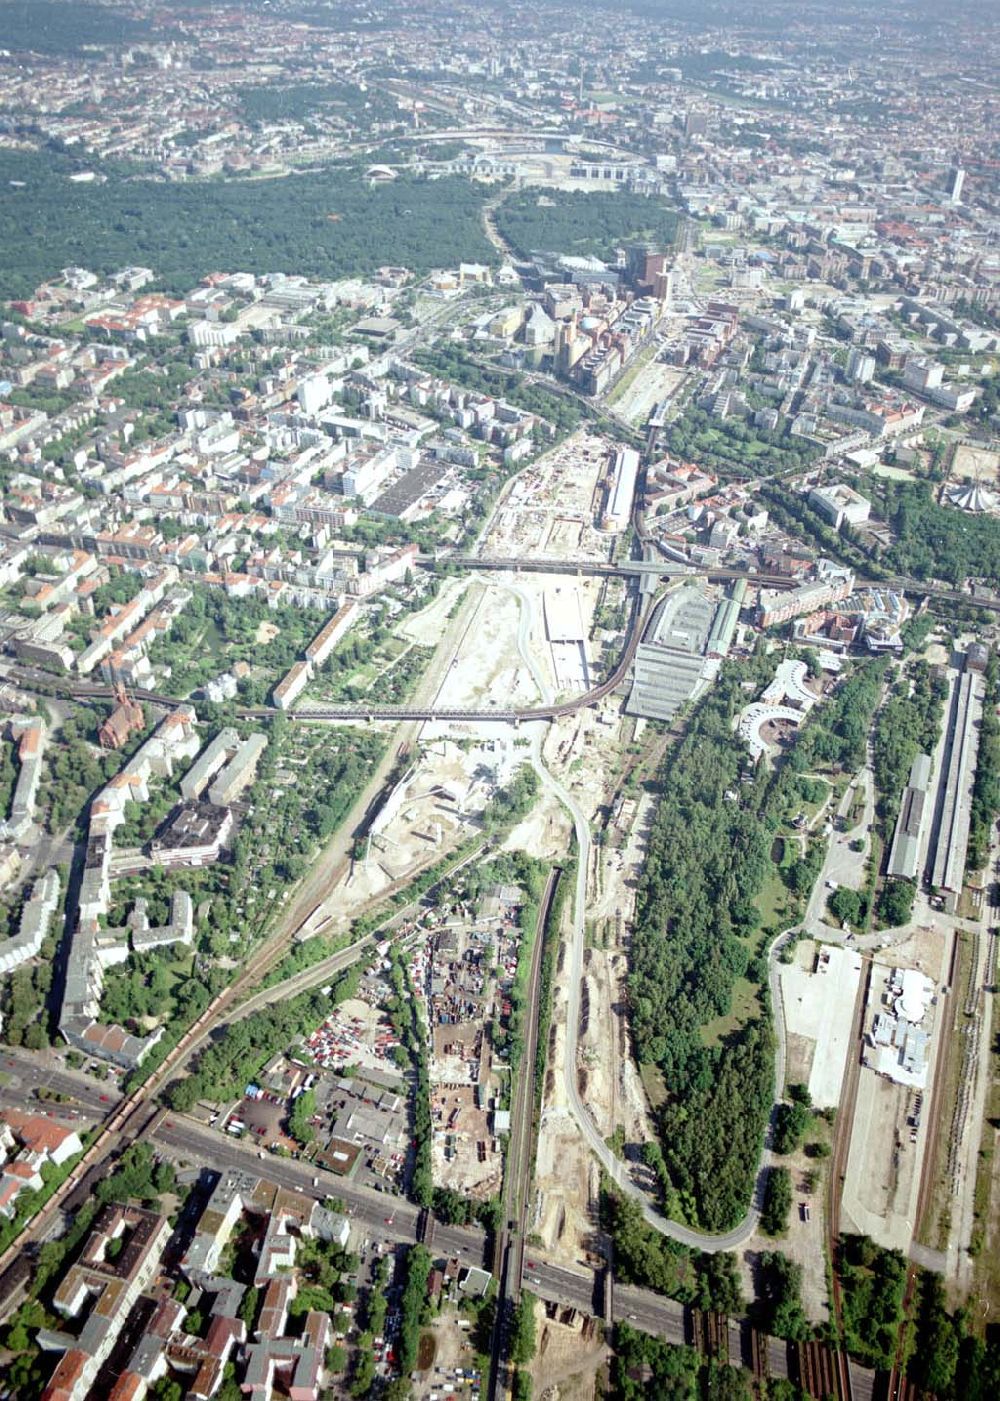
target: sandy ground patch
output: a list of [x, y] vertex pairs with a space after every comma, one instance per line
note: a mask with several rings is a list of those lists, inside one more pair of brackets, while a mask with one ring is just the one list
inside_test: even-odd
[[549, 1061], [546, 1078], [535, 1171], [535, 1197], [528, 1232], [537, 1234], [553, 1255], [568, 1262], [578, 1260], [592, 1240], [596, 1223], [596, 1208], [599, 1179], [596, 1164], [587, 1150], [566, 1103], [564, 1082], [566, 999], [563, 979], [566, 951], [562, 945], [556, 972]]
[[[631, 1146], [650, 1137], [645, 1095], [629, 1047], [623, 990], [629, 921], [634, 905], [634, 882], [641, 865], [652, 804], [638, 803], [624, 847], [594, 848], [587, 897], [588, 926], [597, 945], [586, 952], [578, 1067], [581, 1091], [602, 1132], [609, 1135], [620, 1123]], [[598, 1174], [570, 1115], [565, 1100], [564, 1075], [566, 1001], [558, 970], [555, 982], [554, 1021], [544, 1096], [536, 1175], [538, 1187], [536, 1229], [549, 1249], [567, 1259], [577, 1258], [593, 1242]], [[551, 769], [574, 793], [590, 816], [608, 800], [623, 741], [619, 700], [553, 723], [546, 732], [544, 758]], [[559, 955], [565, 961], [565, 945]]]
[[546, 733], [544, 748], [545, 762], [570, 790], [591, 818], [606, 799], [622, 751], [621, 698], [610, 697], [596, 706], [559, 719], [550, 725]]
[[[617, 1121], [617, 1077], [615, 1073], [616, 1054], [609, 1055], [609, 1033], [614, 1025], [611, 1004], [608, 956], [603, 950], [587, 949], [584, 954], [584, 972], [581, 996], [581, 1014], [579, 1044], [579, 1080], [582, 1096], [593, 1114], [603, 1136], [611, 1134]], [[616, 1051], [618, 1038], [614, 1037]]]
[[[787, 1228], [778, 1248], [791, 1260], [799, 1265], [802, 1271], [801, 1298], [806, 1317], [814, 1324], [828, 1322], [830, 1315], [825, 1260], [825, 1186], [822, 1176], [811, 1190], [805, 1176], [811, 1169], [822, 1168], [820, 1163], [810, 1161], [801, 1150], [795, 1154], [778, 1160], [791, 1174], [793, 1196]], [[738, 1254], [743, 1291], [751, 1299], [754, 1291], [753, 1266], [759, 1254], [776, 1249], [775, 1239], [757, 1232]], [[808, 1205], [808, 1220], [802, 1207]]]
[[916, 926], [905, 939], [875, 957], [878, 963], [890, 966], [916, 968], [939, 983], [947, 977], [949, 942], [942, 937], [942, 932], [932, 926]]
[[940, 643], [932, 642], [927, 647], [924, 652], [923, 656], [931, 665], [942, 666], [948, 666], [950, 659], [949, 649]]
[[786, 1075], [788, 1084], [808, 1083], [816, 1050], [816, 1042], [811, 1038], [786, 1031]]
[[465, 591], [471, 581], [460, 578], [446, 578], [443, 583], [436, 598], [425, 608], [414, 614], [409, 615], [399, 626], [397, 630], [399, 636], [422, 646], [435, 646], [440, 640], [451, 611]]
[[516, 645], [520, 620], [520, 602], [508, 590], [487, 587], [482, 588], [482, 594], [442, 680], [435, 701], [436, 706], [470, 709], [529, 707], [540, 702], [538, 689], [528, 669], [522, 662]]
[[630, 1157], [634, 1157], [636, 1147], [654, 1136], [647, 1118], [647, 1104], [638, 1071], [631, 1054], [625, 1008], [624, 986], [628, 969], [624, 950], [612, 946], [608, 949], [589, 949], [585, 951], [579, 1046], [579, 1080], [581, 1092], [603, 1135], [607, 1138], [618, 1126], [623, 1127]]
[[411, 1384], [411, 1396], [419, 1401], [425, 1401], [433, 1394], [440, 1397], [444, 1385], [456, 1385], [455, 1372], [457, 1368], [468, 1369], [474, 1364], [474, 1349], [469, 1339], [469, 1332], [458, 1327], [459, 1315], [450, 1307], [446, 1306], [442, 1313], [433, 1319], [421, 1335], [431, 1343], [426, 1353], [422, 1350], [420, 1356], [429, 1356], [429, 1365]]
[[874, 475], [891, 480], [902, 480], [911, 481], [916, 479], [911, 471], [896, 466], [879, 462], [874, 464], [871, 469]]
[[988, 448], [962, 443], [956, 449], [951, 474], [952, 480], [968, 479], [977, 479], [982, 481], [985, 487], [994, 487], [1000, 480], [1000, 452]]
[[265, 620], [259, 623], [255, 632], [254, 640], [257, 645], [267, 645], [278, 636], [280, 630], [277, 626]]
[[688, 375], [684, 370], [658, 362], [653, 362], [642, 369], [626, 390], [615, 401], [615, 409], [623, 417], [635, 424], [643, 424], [657, 405], [663, 400], [673, 397]]
[[353, 919], [353, 912], [362, 905], [382, 894], [392, 884], [392, 877], [375, 858], [353, 864], [352, 870], [346, 874], [336, 892], [338, 909], [338, 923], [344, 927]]
[[[636, 888], [655, 804], [644, 794], [635, 807], [625, 844], [619, 848], [610, 843], [593, 847], [587, 907], [587, 927], [594, 946], [585, 953], [584, 1017], [580, 1037], [580, 1067], [586, 1078], [586, 1099], [606, 1135], [621, 1125], [628, 1145], [640, 1144], [653, 1136], [644, 1089], [632, 1055], [628, 1029], [626, 988], [629, 933], [634, 916]], [[608, 777], [595, 767], [594, 780]], [[585, 751], [588, 762], [594, 756]]]
[[503, 846], [504, 850], [522, 850], [531, 855], [550, 860], [564, 859], [568, 848], [571, 828], [568, 815], [549, 790], [545, 789], [531, 811], [522, 822], [513, 828]]
[[538, 1302], [535, 1309], [537, 1346], [535, 1359], [531, 1369], [533, 1377], [533, 1394], [548, 1401], [589, 1401], [597, 1395], [596, 1374], [607, 1361], [608, 1354], [601, 1333], [592, 1320], [585, 1321], [573, 1311]]

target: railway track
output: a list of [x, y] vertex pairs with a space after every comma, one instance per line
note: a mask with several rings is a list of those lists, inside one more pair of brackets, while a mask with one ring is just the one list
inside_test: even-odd
[[814, 1340], [798, 1343], [796, 1358], [798, 1383], [806, 1394], [818, 1401], [823, 1401], [829, 1397], [835, 1397], [839, 1401], [848, 1401], [851, 1396], [850, 1372], [846, 1365], [846, 1355], [841, 1351], [831, 1349], [827, 1344]]
[[487, 1398], [494, 1401], [509, 1394], [512, 1384], [509, 1350], [515, 1307], [520, 1298], [535, 1135], [534, 1114], [534, 1076], [538, 1028], [538, 998], [548, 917], [562, 871], [556, 866], [550, 872], [542, 898], [536, 924], [528, 982], [524, 1046], [511, 1105], [511, 1131], [506, 1158], [502, 1199], [504, 1211], [504, 1224], [496, 1236], [493, 1268], [500, 1281]]
[[[531, 720], [549, 720], [572, 714], [604, 699], [624, 678], [632, 662], [648, 612], [637, 597], [621, 660], [610, 680], [573, 700], [556, 705], [521, 709], [467, 710], [429, 707], [345, 706], [312, 707], [291, 712], [289, 718], [303, 720], [358, 719], [396, 721], [455, 720], [517, 722]], [[697, 578], [720, 582], [744, 579], [757, 585], [772, 588], [791, 587], [795, 582], [785, 577], [735, 569], [702, 570], [652, 561], [607, 562], [516, 558], [502, 560], [476, 556], [422, 556], [417, 562], [426, 567], [448, 564], [470, 569], [562, 573], [583, 573], [615, 577], [648, 576], [652, 579]], [[6, 668], [9, 678], [49, 694], [62, 695], [81, 701], [114, 699], [113, 686], [54, 674], [11, 662]], [[925, 584], [912, 579], [880, 581], [884, 587], [947, 601], [970, 602], [970, 596], [960, 591]], [[161, 692], [139, 689], [134, 692], [135, 699], [173, 709], [188, 702]], [[282, 712], [268, 705], [241, 709], [242, 716], [266, 718]], [[1000, 613], [1000, 600], [976, 599], [977, 605]]]
[[[947, 993], [941, 993], [937, 1024], [942, 1028], [942, 1042], [935, 1071], [927, 1118], [927, 1138], [914, 1217], [913, 1239], [916, 1240], [925, 1223], [937, 1175], [936, 1128], [941, 1118], [941, 1107], [951, 1057], [955, 1052], [954, 1042], [956, 1029], [953, 1023], [956, 974], [959, 956], [959, 939], [954, 935]], [[905, 1375], [906, 1339], [920, 1267], [912, 1262], [908, 1265], [902, 1309], [903, 1320], [899, 1329], [893, 1364], [886, 1383], [886, 1401], [910, 1401], [918, 1395]], [[975, 964], [971, 975], [974, 982], [977, 969]]]
[[492, 709], [478, 710], [429, 706], [425, 707], [349, 706], [311, 706], [293, 711], [293, 718], [303, 721], [336, 719], [409, 720], [495, 721], [515, 723], [537, 720], [550, 720], [571, 715], [598, 703], [612, 693], [627, 676], [656, 600], [652, 595], [645, 602], [637, 595], [633, 600], [633, 606], [624, 648], [613, 673], [602, 683], [572, 700], [555, 704], [517, 709]]
[[752, 1327], [749, 1332], [749, 1360], [751, 1372], [756, 1382], [765, 1386], [770, 1376], [768, 1337], [758, 1329]]
[[[645, 600], [637, 594], [634, 599], [623, 651], [613, 673], [602, 683], [572, 700], [548, 706], [484, 710], [429, 706], [370, 706], [360, 705], [303, 707], [291, 712], [289, 718], [300, 721], [319, 721], [336, 719], [382, 721], [422, 721], [433, 720], [518, 722], [536, 720], [549, 720], [570, 715], [596, 704], [613, 692], [627, 675], [655, 601], [651, 594]], [[9, 666], [7, 670], [13, 680], [22, 679], [22, 684], [38, 684], [77, 700], [109, 700], [115, 695], [111, 686], [56, 677], [27, 668]], [[134, 699], [174, 709], [188, 703], [159, 692], [137, 689], [133, 693]], [[247, 718], [267, 718], [283, 713], [271, 705], [242, 708], [239, 713]]]
[[894, 1369], [893, 1373], [888, 1378], [884, 1395], [884, 1401], [923, 1401], [924, 1394], [913, 1381]]
[[[28, 1243], [44, 1236], [56, 1214], [93, 1167], [121, 1140], [129, 1141], [145, 1129], [147, 1120], [156, 1113], [153, 1102], [166, 1083], [223, 1023], [244, 1012], [239, 1006], [242, 999], [253, 990], [294, 943], [298, 930], [314, 915], [316, 906], [303, 914], [303, 907], [312, 903], [311, 898], [299, 900], [281, 930], [264, 943], [250, 958], [237, 979], [215, 997], [146, 1080], [121, 1101], [101, 1126], [93, 1143], [46, 1205], [0, 1257], [1, 1277]], [[396, 893], [410, 883], [406, 880], [396, 882], [387, 894]], [[366, 950], [359, 945], [358, 957]]]
[[727, 1315], [713, 1311], [704, 1311], [693, 1307], [690, 1312], [690, 1325], [692, 1344], [701, 1355], [722, 1364], [728, 1364], [730, 1360], [729, 1339], [729, 1320]]
[[[838, 1266], [841, 1203], [848, 1162], [862, 1063], [864, 1010], [868, 1000], [872, 973], [871, 957], [864, 960], [864, 976], [860, 982], [853, 1015], [848, 1061], [837, 1119], [833, 1150], [830, 1162], [827, 1219], [829, 1254], [831, 1264], [833, 1321], [839, 1337], [843, 1337], [842, 1298]], [[845, 1401], [854, 1401], [850, 1367], [846, 1351], [837, 1350], [837, 1395]]]

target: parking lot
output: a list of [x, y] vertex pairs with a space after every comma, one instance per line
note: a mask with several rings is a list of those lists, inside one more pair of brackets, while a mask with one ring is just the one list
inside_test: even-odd
[[306, 1049], [316, 1064], [337, 1070], [349, 1064], [392, 1073], [397, 1068], [393, 1053], [399, 1043], [385, 1014], [359, 997], [343, 1003], [307, 1040]]

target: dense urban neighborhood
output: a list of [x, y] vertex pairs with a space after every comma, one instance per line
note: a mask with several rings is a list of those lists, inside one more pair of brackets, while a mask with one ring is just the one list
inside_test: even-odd
[[995, 1018], [1000, 913], [1000, 193], [996, 152], [1000, 39], [990, 5], [632, 0], [628, 4], [306, 3], [302, 0], [0, 0], [0, 1396], [48, 1401], [313, 1401], [337, 1397], [466, 1401], [987, 1401], [1000, 1395], [1000, 1034]]

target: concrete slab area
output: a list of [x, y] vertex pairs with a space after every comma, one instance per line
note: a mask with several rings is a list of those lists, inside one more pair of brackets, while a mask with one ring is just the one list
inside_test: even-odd
[[906, 1117], [915, 1092], [866, 1070], [862, 1072], [858, 1090], [847, 1173], [842, 1200], [842, 1229], [862, 1232], [884, 1248], [895, 1248], [907, 1253], [911, 1242], [922, 1161], [927, 1135], [925, 1123], [919, 1129], [916, 1144], [911, 1143]]
[[853, 1013], [861, 971], [861, 957], [854, 949], [815, 944], [810, 941], [799, 946], [797, 960], [781, 970], [782, 998], [788, 1034], [814, 1043], [808, 1085], [813, 1104], [818, 1108], [835, 1107], [839, 1101], [849, 1045]]

